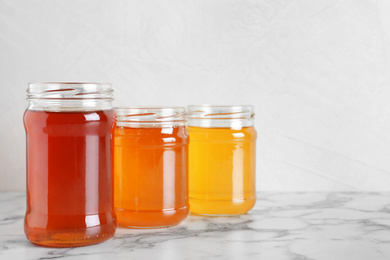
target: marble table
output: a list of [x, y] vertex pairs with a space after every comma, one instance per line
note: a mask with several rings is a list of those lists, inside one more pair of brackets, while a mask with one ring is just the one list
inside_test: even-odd
[[259, 193], [259, 199], [255, 207], [249, 214], [237, 217], [228, 217], [208, 218], [190, 215], [185, 222], [175, 228], [151, 230], [137, 230], [118, 228], [114, 238], [103, 243], [91, 246], [65, 249], [39, 247], [27, 242], [23, 232], [23, 220], [25, 208], [25, 193], [0, 193], [0, 259], [10, 260], [25, 259], [144, 259], [172, 260], [177, 259], [242, 259], [281, 260], [285, 259], [304, 260], [373, 260], [390, 259], [390, 193]]

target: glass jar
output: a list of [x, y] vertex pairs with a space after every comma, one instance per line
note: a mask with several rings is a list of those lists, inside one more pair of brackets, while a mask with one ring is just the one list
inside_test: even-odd
[[196, 214], [216, 216], [225, 215], [238, 215], [247, 213], [254, 205], [256, 201], [255, 164], [256, 158], [255, 154], [257, 133], [253, 125], [254, 117], [253, 106], [225, 106], [193, 105], [188, 107], [188, 125], [187, 129], [191, 140], [189, 147], [189, 196], [191, 212]]
[[24, 124], [26, 132], [27, 150], [27, 209], [25, 217], [25, 234], [30, 241], [36, 244], [53, 247], [69, 247], [82, 246], [98, 243], [108, 239], [114, 235], [116, 227], [116, 220], [113, 204], [112, 156], [115, 113], [111, 104], [113, 91], [110, 84], [85, 83], [30, 83], [28, 89], [28, 97], [29, 105], [24, 115]]
[[163, 107], [159, 108], [147, 107], [133, 107], [131, 108], [116, 108], [117, 118], [117, 124], [115, 132], [114, 167], [114, 187], [115, 208], [119, 224], [126, 227], [135, 228], [160, 228], [173, 226], [178, 224], [185, 219], [189, 212], [188, 195], [188, 135], [185, 127], [186, 119], [185, 107]]

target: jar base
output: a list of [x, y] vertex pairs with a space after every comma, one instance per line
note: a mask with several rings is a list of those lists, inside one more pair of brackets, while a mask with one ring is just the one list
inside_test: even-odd
[[28, 240], [34, 244], [41, 246], [62, 248], [67, 247], [79, 247], [86, 246], [103, 242], [113, 237], [115, 232], [116, 227], [110, 227], [99, 226], [95, 227], [82, 228], [82, 231], [73, 231], [69, 230], [65, 231], [53, 230], [47, 230], [39, 228], [30, 228], [26, 229], [26, 235]]
[[125, 209], [116, 208], [117, 219], [119, 225], [127, 228], [140, 229], [152, 229], [167, 228], [175, 226], [182, 222], [187, 216], [189, 212], [188, 206], [184, 206], [184, 207], [176, 209], [157, 211], [137, 211]]
[[246, 214], [247, 212], [246, 213], [234, 214], [212, 214], [200, 213], [192, 212], [191, 210], [190, 214], [193, 215], [208, 217], [234, 217]]
[[142, 226], [124, 226], [120, 224], [118, 224], [122, 227], [132, 229], [161, 229], [174, 227], [178, 225], [179, 223], [177, 224], [162, 226], [149, 226], [151, 227], [147, 226], [148, 227]]
[[242, 215], [248, 213], [254, 206], [256, 202], [256, 196], [248, 198], [243, 199], [223, 200], [210, 200], [198, 199], [190, 197], [191, 214], [206, 216], [213, 217], [232, 217]]

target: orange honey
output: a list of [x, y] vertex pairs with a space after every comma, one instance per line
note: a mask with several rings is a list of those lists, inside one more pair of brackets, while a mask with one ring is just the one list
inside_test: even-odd
[[187, 163], [188, 145], [188, 135], [184, 126], [140, 127], [129, 127], [117, 126], [115, 131], [114, 166], [114, 203], [119, 225], [135, 228], [156, 228], [173, 226], [178, 224], [185, 219], [189, 212], [188, 193], [188, 167]]

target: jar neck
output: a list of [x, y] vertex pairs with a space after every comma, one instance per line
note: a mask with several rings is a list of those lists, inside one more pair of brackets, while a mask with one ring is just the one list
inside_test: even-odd
[[241, 119], [241, 120], [237, 119], [233, 120], [229, 119], [230, 120], [215, 120], [205, 119], [207, 120], [201, 119], [188, 119], [188, 121], [187, 125], [191, 127], [213, 128], [225, 128], [236, 129], [238, 130], [244, 127], [252, 127], [254, 124], [254, 120], [252, 119], [245, 120]]
[[192, 105], [188, 107], [188, 126], [207, 128], [223, 128], [240, 129], [244, 127], [250, 127], [254, 125], [254, 111], [253, 106], [249, 105], [231, 106], [221, 106], [199, 105]]
[[27, 99], [29, 103], [28, 109], [32, 110], [63, 111], [86, 111], [107, 110], [112, 109], [113, 91], [111, 85], [106, 83], [55, 83], [30, 83], [27, 92]]
[[60, 100], [62, 99], [54, 100], [35, 99], [33, 100], [29, 100], [28, 108], [29, 110], [46, 111], [60, 112], [81, 111], [92, 111], [105, 110], [109, 110], [113, 109], [112, 102], [105, 100], [95, 100], [91, 99], [81, 100]]
[[186, 112], [184, 107], [119, 107], [114, 109], [117, 115], [116, 120], [116, 125], [120, 127], [141, 128], [157, 128], [176, 127], [185, 126], [186, 122]]

